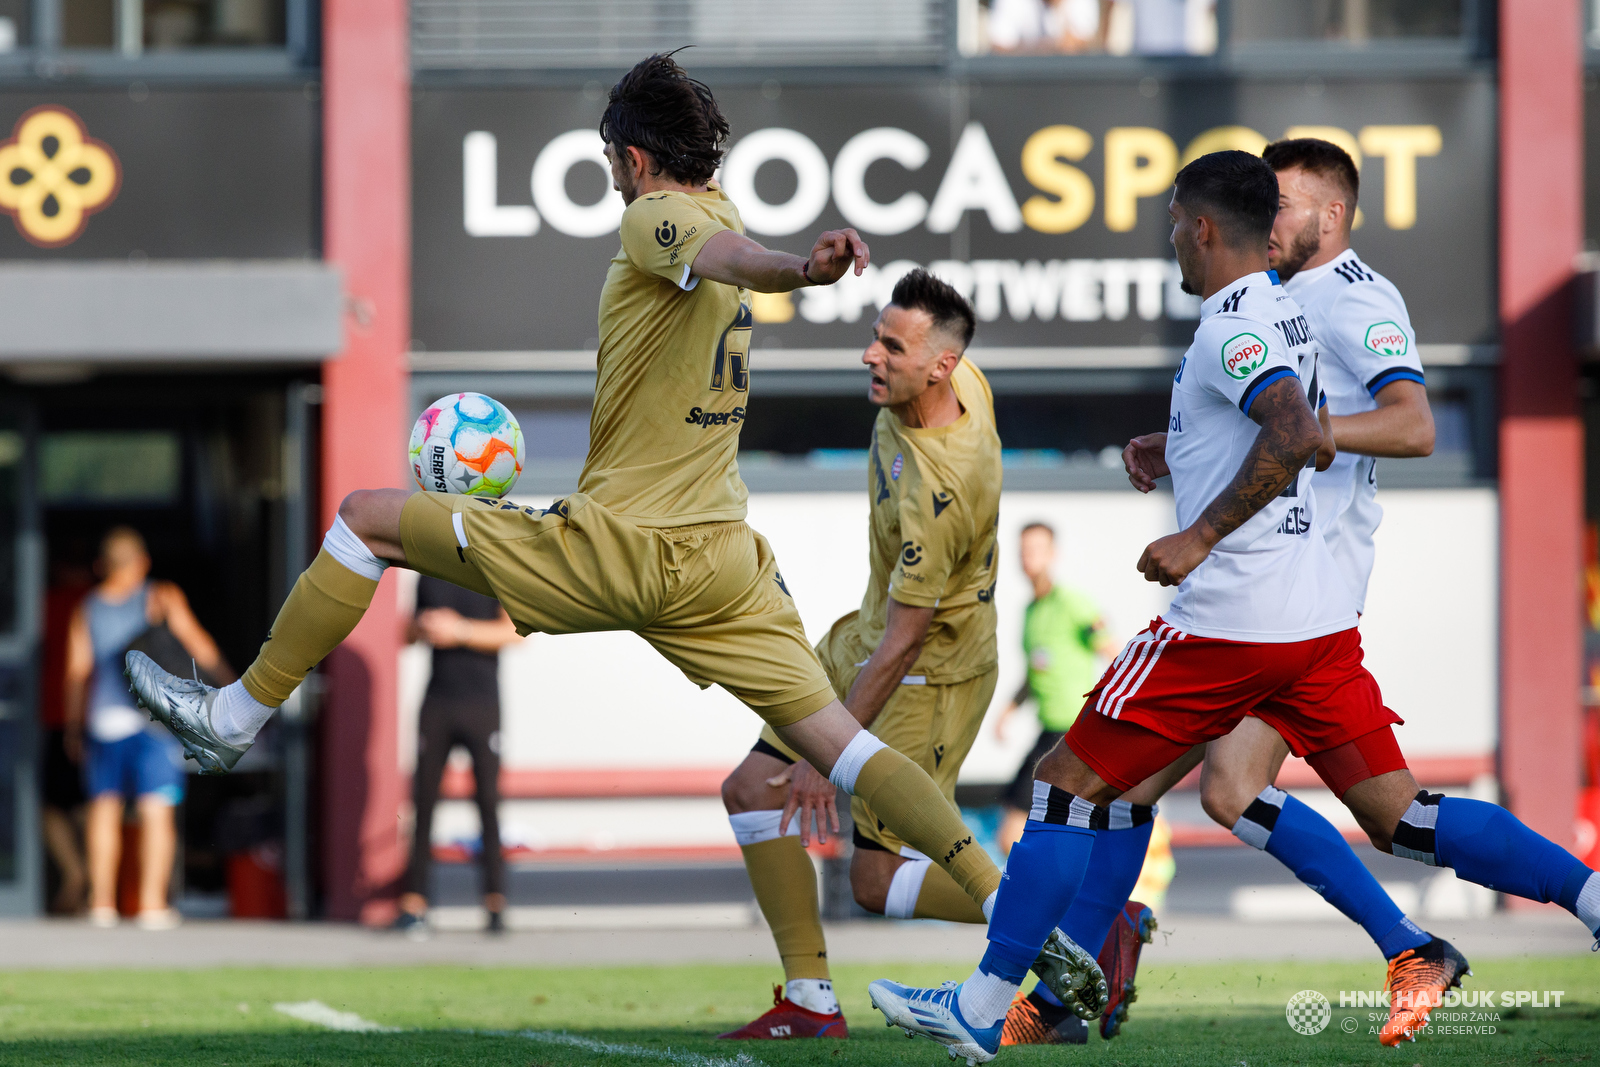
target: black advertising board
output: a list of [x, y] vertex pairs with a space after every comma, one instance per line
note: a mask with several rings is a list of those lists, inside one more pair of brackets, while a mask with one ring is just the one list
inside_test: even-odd
[[319, 256], [319, 161], [320, 102], [309, 88], [171, 90], [134, 84], [113, 91], [0, 92], [0, 213], [0, 260], [226, 258], [302, 258]]
[[[1172, 174], [1188, 157], [1221, 148], [1255, 149], [1290, 132], [1336, 139], [1362, 154], [1362, 213], [1354, 244], [1368, 262], [1400, 285], [1423, 343], [1480, 343], [1495, 339], [1494, 88], [1486, 76], [1382, 81], [1229, 80], [1101, 81], [1043, 84], [922, 82], [836, 87], [775, 85], [717, 91], [734, 131], [722, 176], [753, 237], [770, 246], [803, 253], [821, 229], [854, 224], [871, 244], [875, 266], [869, 278], [757, 303], [757, 348], [858, 348], [894, 277], [913, 263], [932, 267], [968, 291], [980, 315], [978, 346], [1039, 348], [1187, 344], [1197, 302], [1178, 291], [1165, 208]], [[430, 89], [414, 101], [414, 333], [419, 348], [435, 351], [572, 351], [596, 346], [596, 300], [616, 239], [621, 204], [597, 160], [603, 93], [590, 89]]]

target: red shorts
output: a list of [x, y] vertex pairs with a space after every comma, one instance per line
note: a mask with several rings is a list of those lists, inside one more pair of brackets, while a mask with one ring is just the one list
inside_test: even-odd
[[1226, 735], [1249, 713], [1275, 728], [1296, 756], [1311, 758], [1403, 721], [1384, 705], [1377, 682], [1362, 665], [1363, 655], [1357, 628], [1304, 641], [1284, 643], [1253, 643], [1201, 637], [1180, 632], [1158, 618], [1126, 646], [1086, 698], [1086, 704], [1066, 739], [1069, 746], [1105, 781], [1125, 791], [1166, 766], [1190, 747]]

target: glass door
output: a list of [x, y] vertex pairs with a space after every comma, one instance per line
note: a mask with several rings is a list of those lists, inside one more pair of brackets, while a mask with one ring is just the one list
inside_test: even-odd
[[38, 620], [43, 562], [32, 483], [31, 440], [24, 408], [0, 405], [0, 915], [30, 915], [38, 913], [41, 881], [38, 823], [36, 675]]

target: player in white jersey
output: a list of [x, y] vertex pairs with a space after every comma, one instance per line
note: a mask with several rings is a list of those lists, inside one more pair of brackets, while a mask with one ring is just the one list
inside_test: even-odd
[[1137, 567], [1149, 580], [1179, 587], [1171, 609], [1128, 645], [1092, 692], [1069, 734], [1037, 765], [1033, 814], [1011, 855], [989, 929], [989, 951], [966, 982], [916, 989], [880, 979], [869, 986], [875, 1005], [910, 1034], [933, 1037], [973, 1063], [993, 1058], [1007, 1006], [1038, 949], [1079, 892], [1102, 833], [1112, 833], [1109, 804], [1189, 753], [1191, 746], [1224, 737], [1249, 714], [1269, 724], [1315, 769], [1381, 851], [1439, 866], [1499, 891], [1563, 904], [1600, 938], [1600, 876], [1493, 804], [1419, 792], [1392, 734], [1399, 717], [1385, 707], [1376, 682], [1363, 666], [1354, 598], [1320, 532], [1306, 464], [1324, 441], [1296, 367], [1311, 338], [1299, 336], [1303, 315], [1268, 270], [1267, 241], [1279, 204], [1278, 182], [1265, 161], [1240, 151], [1205, 155], [1179, 172], [1172, 201], [1173, 241], [1186, 289], [1202, 296], [1202, 321], [1175, 381], [1168, 433], [1136, 439], [1127, 454], [1136, 484], [1171, 474], [1181, 530], [1147, 545]]
[[[1424, 456], [1432, 450], [1433, 426], [1409, 317], [1397, 289], [1362, 263], [1349, 246], [1350, 223], [1357, 203], [1359, 176], [1345, 151], [1325, 140], [1299, 139], [1271, 144], [1263, 153], [1280, 182], [1280, 207], [1268, 245], [1268, 259], [1303, 313], [1318, 347], [1320, 378], [1339, 449], [1331, 466], [1312, 477], [1318, 525], [1361, 611], [1372, 566], [1373, 534], [1383, 514], [1376, 502], [1375, 456]], [[1250, 716], [1227, 737], [1206, 746], [1201, 798], [1206, 811], [1246, 843], [1270, 853], [1369, 934], [1387, 962], [1392, 1016], [1379, 1035], [1384, 1044], [1401, 1040], [1419, 1021], [1403, 1004], [1444, 992], [1467, 966], [1454, 950], [1407, 919], [1327, 819], [1272, 784], [1290, 749], [1274, 729]], [[1108, 841], [1099, 843], [1091, 871], [1112, 884], [1077, 901], [1063, 926], [1080, 940], [1100, 929], [1088, 919], [1112, 914], [1096, 903], [1137, 879], [1137, 872], [1114, 861], [1119, 852]], [[1199, 750], [1128, 794], [1135, 803], [1152, 803], [1201, 758]], [[1112, 983], [1112, 1003], [1101, 1033], [1114, 1032], [1125, 1012], [1137, 958], [1136, 946], [1122, 983]], [[1129, 466], [1136, 487], [1154, 487]], [[1109, 979], [1116, 965], [1102, 957]]]

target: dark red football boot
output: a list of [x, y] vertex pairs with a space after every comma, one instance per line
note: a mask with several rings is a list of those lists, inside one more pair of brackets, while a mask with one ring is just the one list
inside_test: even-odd
[[1104, 1039], [1116, 1037], [1128, 1015], [1128, 1007], [1136, 998], [1135, 979], [1142, 945], [1151, 941], [1157, 924], [1151, 909], [1136, 901], [1129, 901], [1114, 921], [1098, 957], [1098, 962], [1106, 977], [1110, 998], [1100, 1020], [1100, 1032]]
[[818, 1013], [792, 1003], [784, 995], [782, 986], [774, 986], [774, 1007], [741, 1028], [719, 1035], [719, 1039], [750, 1040], [782, 1040], [804, 1038], [848, 1038], [848, 1030], [841, 1011], [830, 1014]]

